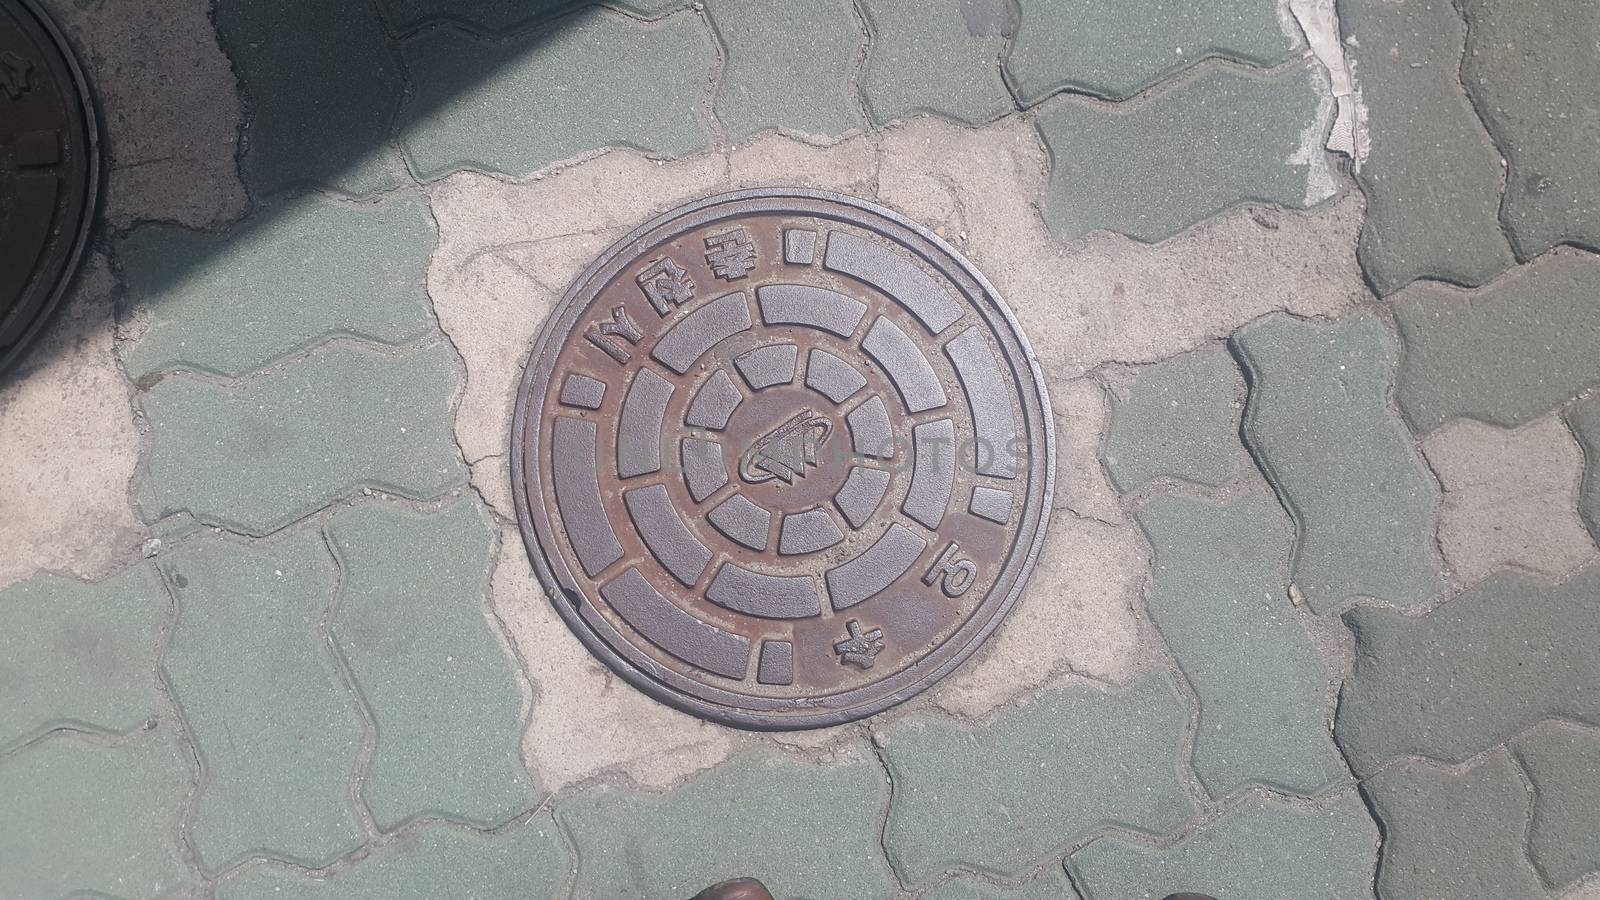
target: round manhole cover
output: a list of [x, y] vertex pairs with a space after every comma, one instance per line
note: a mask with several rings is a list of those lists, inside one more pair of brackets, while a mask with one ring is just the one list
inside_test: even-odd
[[55, 306], [77, 262], [88, 231], [96, 196], [96, 134], [85, 80], [56, 28], [31, 0], [0, 0], [0, 372], [15, 362]]
[[749, 728], [800, 728], [835, 724], [881, 711], [932, 684], [973, 652], [1014, 602], [1037, 554], [1049, 505], [1054, 446], [1044, 389], [1025, 338], [989, 283], [943, 241], [893, 212], [856, 198], [786, 188], [731, 193], [696, 202], [654, 219], [613, 245], [572, 285], [535, 342], [517, 406], [512, 459], [518, 513], [531, 556], [561, 615], [592, 651], [640, 689], [704, 717]]

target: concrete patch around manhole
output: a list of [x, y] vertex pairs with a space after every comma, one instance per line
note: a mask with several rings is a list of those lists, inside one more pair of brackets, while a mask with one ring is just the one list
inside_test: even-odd
[[747, 728], [790, 729], [839, 724], [884, 710], [927, 688], [974, 652], [1015, 602], [1035, 561], [1049, 509], [1055, 462], [1053, 420], [1032, 352], [1002, 301], [983, 277], [937, 237], [888, 209], [840, 194], [788, 188], [733, 192], [690, 203], [639, 226], [586, 268], [545, 323], [526, 369], [512, 436], [513, 498], [534, 565], [560, 613], [591, 651], [636, 688], [702, 717]]

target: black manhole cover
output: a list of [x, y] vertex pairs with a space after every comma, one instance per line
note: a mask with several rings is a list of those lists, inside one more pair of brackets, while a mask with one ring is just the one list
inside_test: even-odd
[[859, 199], [785, 188], [731, 193], [696, 202], [650, 221], [611, 247], [571, 287], [536, 339], [515, 413], [513, 475], [520, 522], [534, 565], [563, 618], [594, 653], [646, 693], [708, 718], [749, 728], [801, 728], [840, 723], [880, 711], [931, 685], [973, 652], [1014, 602], [1039, 550], [1053, 475], [1053, 440], [1043, 384], [1019, 327], [986, 280], [938, 238], [893, 212]]
[[76, 265], [85, 240], [95, 204], [97, 171], [96, 132], [85, 82], [60, 33], [31, 0], [0, 0], [0, 372], [15, 362], [56, 305]]

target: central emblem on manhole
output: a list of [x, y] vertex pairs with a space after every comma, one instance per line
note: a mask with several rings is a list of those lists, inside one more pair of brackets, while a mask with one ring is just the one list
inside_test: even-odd
[[654, 219], [613, 245], [571, 286], [536, 340], [518, 400], [512, 455], [516, 502], [530, 556], [558, 611], [589, 649], [637, 687], [698, 715], [749, 728], [800, 728], [835, 724], [879, 712], [929, 686], [974, 652], [1017, 598], [1037, 553], [1049, 507], [1054, 451], [1044, 390], [1024, 337], [990, 284], [949, 246], [899, 215], [859, 199], [799, 189], [747, 191], [705, 199]]

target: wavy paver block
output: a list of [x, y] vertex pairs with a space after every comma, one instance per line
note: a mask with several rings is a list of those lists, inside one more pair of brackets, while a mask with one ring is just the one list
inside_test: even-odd
[[1317, 794], [1347, 773], [1325, 725], [1328, 670], [1287, 596], [1285, 569], [1292, 533], [1275, 498], [1256, 492], [1220, 505], [1172, 496], [1155, 500], [1136, 513], [1153, 549], [1154, 582], [1148, 600], [1151, 616], [1200, 699], [1193, 764], [1211, 795], [1221, 798], [1250, 783], [1263, 784], [1292, 794]]
[[755, 877], [794, 897], [876, 897], [893, 895], [894, 887], [877, 842], [882, 812], [889, 791], [881, 770], [864, 747], [855, 749], [866, 757], [843, 765], [819, 766], [771, 752], [752, 752], [719, 766], [660, 796], [621, 788], [592, 790], [558, 807], [556, 816], [580, 849], [575, 897], [689, 897], [710, 884], [736, 877]]
[[1105, 104], [1065, 98], [1042, 108], [1035, 122], [1052, 157], [1051, 174], [1043, 205], [1045, 222], [1059, 237], [1070, 238], [1102, 228], [1146, 241], [1159, 241], [1238, 204], [1252, 201], [1303, 209], [1331, 195], [1331, 183], [1314, 178], [1313, 165], [1333, 111], [1322, 71], [1309, 65], [1267, 75], [1220, 68], [1207, 71], [1125, 111], [1108, 109]]
[[491, 828], [538, 804], [520, 757], [522, 700], [506, 653], [489, 628], [485, 603], [495, 533], [480, 505], [470, 496], [428, 515], [367, 504], [339, 513], [328, 527], [329, 542], [340, 560], [343, 578], [332, 630], [335, 645], [345, 657], [375, 724], [374, 746], [362, 793], [379, 827], [388, 830], [418, 815], [444, 816]]
[[1549, 253], [1473, 292], [1438, 283], [1416, 283], [1394, 297], [1392, 306], [1405, 348], [1396, 392], [1397, 402], [1414, 430], [1424, 434], [1453, 418], [1465, 416], [1508, 427], [1519, 425], [1556, 408], [1600, 380], [1600, 257], [1567, 248]]
[[1125, 493], [1137, 490], [1155, 478], [1165, 477], [1218, 487], [1250, 472], [1251, 462], [1239, 439], [1238, 421], [1243, 382], [1236, 365], [1224, 347], [1214, 346], [1140, 369], [1123, 392], [1113, 392], [1104, 451], [1106, 469], [1117, 488]]
[[1042, 694], [1024, 708], [1001, 714], [991, 725], [975, 728], [944, 720], [909, 720], [890, 727], [884, 734], [884, 751], [895, 782], [895, 795], [884, 837], [890, 859], [907, 882], [921, 884], [949, 869], [969, 868], [1015, 876], [1025, 872], [1040, 858], [1101, 827], [1114, 824], [1155, 833], [1169, 833], [1194, 812], [1180, 781], [1178, 749], [1189, 712], [1168, 677], [1152, 675], [1119, 692], [1077, 686]]
[[1011, 25], [1001, 18], [970, 16], [983, 7], [1005, 8], [1000, 4], [967, 3], [962, 0], [859, 0], [874, 33], [861, 85], [869, 116], [876, 125], [925, 112], [977, 126], [1013, 110], [1013, 102], [1001, 76], [998, 60]]
[[1444, 588], [1434, 538], [1439, 490], [1403, 424], [1387, 405], [1398, 350], [1394, 338], [1373, 315], [1359, 315], [1335, 324], [1318, 324], [1277, 315], [1239, 331], [1232, 340], [1247, 367], [1251, 389], [1244, 419], [1244, 439], [1294, 516], [1299, 532], [1291, 579], [1313, 609], [1321, 613], [1357, 597], [1373, 597], [1404, 605], [1426, 601]]
[[138, 508], [148, 522], [184, 509], [203, 522], [213, 522], [250, 534], [267, 534], [367, 485], [420, 500], [434, 497], [467, 479], [451, 433], [452, 404], [459, 380], [449, 346], [441, 345], [389, 355], [350, 345], [329, 346], [279, 371], [225, 387], [187, 376], [168, 376], [140, 396], [153, 438], [145, 474], [137, 490]]
[[1235, 807], [1170, 848], [1158, 849], [1116, 837], [1099, 838], [1068, 858], [1067, 865], [1086, 900], [1140, 900], [1184, 892], [1200, 892], [1233, 900], [1353, 900], [1372, 897], [1373, 872], [1377, 864], [1379, 832], [1361, 799], [1352, 791], [1321, 809], [1302, 809], [1274, 801], [1252, 799]]
[[1600, 829], [1596, 829], [1596, 811], [1600, 809], [1600, 780], [1594, 776], [1600, 771], [1600, 736], [1596, 732], [1554, 723], [1548, 723], [1516, 739], [1510, 746], [1534, 787], [1534, 812], [1528, 840], [1531, 858], [1550, 881], [1559, 886], [1571, 885], [1589, 873], [1600, 870]]
[[1359, 260], [1381, 296], [1426, 276], [1471, 285], [1485, 283], [1515, 263], [1498, 221], [1502, 174], [1501, 159], [1458, 80], [1467, 28], [1451, 3], [1393, 2], [1386, 0], [1341, 0], [1337, 4], [1344, 51], [1358, 75], [1371, 146], [1356, 176], [1368, 201], [1358, 249]]
[[782, 128], [814, 135], [835, 136], [860, 126], [859, 107], [850, 78], [862, 38], [857, 17], [848, 0], [792, 0], [779, 4], [756, 4], [741, 0], [707, 3], [707, 13], [727, 55], [713, 109], [730, 139], [739, 139], [769, 128]]
[[1552, 585], [1511, 573], [1495, 575], [1422, 618], [1407, 618], [1390, 611], [1363, 607], [1345, 615], [1356, 636], [1354, 673], [1344, 683], [1334, 734], [1358, 774], [1375, 771], [1390, 759], [1411, 754], [1456, 764], [1511, 738], [1545, 718], [1558, 717], [1600, 723], [1600, 622], [1600, 567], [1591, 566], [1567, 583]]
[[196, 797], [188, 831], [200, 859], [209, 870], [218, 871], [253, 855], [273, 856], [311, 867], [326, 865], [365, 841], [350, 802], [350, 786], [364, 734], [360, 713], [321, 631], [337, 579], [334, 561], [317, 531], [304, 531], [272, 544], [244, 544], [206, 534], [162, 556], [162, 567], [177, 599], [178, 611], [164, 663], [205, 775]]
[[1004, 67], [1024, 103], [1031, 104], [1062, 89], [1117, 99], [1125, 98], [1206, 58], [1219, 57], [1267, 68], [1285, 61], [1303, 42], [1284, 27], [1279, 3], [1274, 0], [1226, 0], [1199, 4], [1182, 0], [1137, 0], [1109, 4], [1095, 0], [1021, 0], [1020, 23]]

